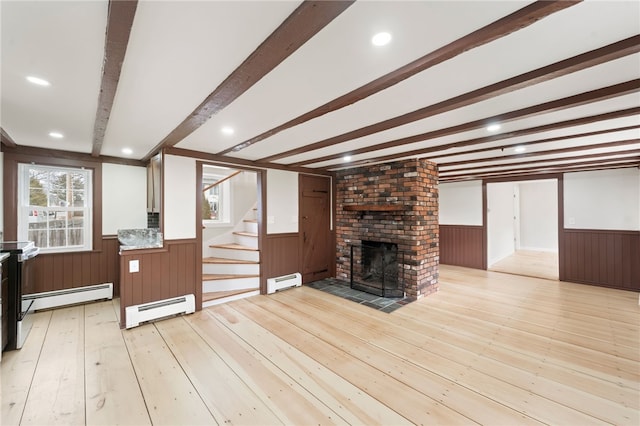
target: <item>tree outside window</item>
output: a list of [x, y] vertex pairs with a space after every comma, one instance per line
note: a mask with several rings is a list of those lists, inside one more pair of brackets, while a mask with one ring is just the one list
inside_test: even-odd
[[20, 168], [19, 183], [20, 192], [19, 196], [20, 202], [18, 218], [19, 239], [32, 241], [44, 251], [58, 251], [89, 250], [92, 246], [91, 223], [91, 181], [92, 175], [90, 170], [21, 164]]

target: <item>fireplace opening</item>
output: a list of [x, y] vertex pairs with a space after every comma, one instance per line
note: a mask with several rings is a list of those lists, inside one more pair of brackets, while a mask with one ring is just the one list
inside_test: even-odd
[[383, 297], [404, 297], [404, 285], [403, 274], [404, 254], [398, 250], [398, 244], [373, 241], [362, 241], [361, 246], [351, 245], [351, 288], [366, 292]]

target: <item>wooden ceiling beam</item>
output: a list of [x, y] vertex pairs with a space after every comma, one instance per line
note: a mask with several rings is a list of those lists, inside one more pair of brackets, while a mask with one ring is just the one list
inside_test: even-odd
[[105, 37], [105, 44], [101, 84], [94, 126], [91, 156], [96, 157], [100, 156], [105, 134], [110, 116], [120, 76], [137, 7], [137, 0], [110, 0], [108, 8], [108, 19]]
[[[509, 170], [538, 170], [550, 167], [556, 166], [556, 164], [547, 164], [550, 163], [565, 163], [572, 164], [578, 162], [582, 162], [595, 158], [594, 163], [608, 161], [617, 161], [640, 160], [640, 149], [635, 149], [606, 153], [602, 153], [578, 155], [552, 159], [547, 158], [517, 162], [511, 162], [504, 164], [497, 164], [464, 168], [449, 170], [439, 170], [439, 174], [443, 176], [453, 176], [461, 174], [472, 174], [479, 173], [480, 170], [497, 169], [496, 172], [505, 167], [513, 167]], [[523, 166], [525, 165], [534, 165], [529, 167], [514, 167], [515, 166]], [[618, 156], [615, 158], [605, 158], [605, 157]]]
[[11, 148], [15, 148], [17, 145], [13, 139], [11, 137], [4, 129], [0, 127], [0, 142], [1, 144]]
[[373, 134], [460, 108], [517, 90], [547, 81], [635, 53], [640, 52], [640, 36], [634, 36], [609, 45], [519, 75], [460, 95], [393, 118], [376, 123], [311, 144], [260, 159], [260, 161], [272, 161], [338, 144]]
[[[291, 165], [299, 166], [333, 160], [341, 160], [344, 155], [356, 155], [384, 149], [392, 148], [413, 143], [423, 142], [436, 138], [483, 128], [490, 122], [499, 122], [503, 123], [526, 118], [545, 113], [553, 112], [640, 91], [640, 78], [630, 81], [529, 107], [490, 117], [446, 128], [411, 136], [350, 151], [340, 154], [326, 156], [296, 163]], [[498, 138], [508, 138], [536, 132], [554, 130], [558, 128], [573, 126], [601, 120], [616, 118], [637, 114], [640, 108], [631, 108], [624, 110], [611, 112], [583, 118], [527, 129], [522, 134], [516, 131], [490, 137], [451, 143], [378, 157], [368, 161], [386, 161], [396, 158], [402, 158], [457, 147], [489, 142]], [[324, 168], [338, 167], [337, 165]]]
[[440, 168], [445, 167], [451, 167], [495, 161], [501, 161], [547, 155], [552, 155], [583, 151], [595, 149], [610, 148], [636, 144], [640, 143], [640, 139], [628, 139], [630, 140], [615, 141], [603, 143], [585, 145], [530, 152], [511, 154], [487, 158], [477, 158], [468, 160], [454, 161], [449, 162], [443, 161], [437, 162]]
[[429, 160], [432, 161], [439, 158], [451, 157], [499, 150], [510, 149], [519, 146], [530, 146], [545, 143], [554, 142], [584, 137], [594, 136], [617, 132], [625, 131], [629, 130], [640, 129], [640, 125], [635, 125], [623, 127], [613, 128], [590, 132], [580, 133], [557, 137], [540, 139], [526, 142], [513, 143], [506, 145], [494, 146], [469, 150], [452, 152], [429, 156]]
[[305, 1], [266, 39], [192, 112], [144, 157], [148, 159], [161, 149], [174, 146], [201, 126], [213, 116], [229, 105], [304, 44], [349, 7], [355, 0], [339, 0], [334, 1]]
[[355, 103], [405, 80], [410, 77], [467, 51], [483, 45], [526, 27], [545, 17], [578, 3], [578, 1], [537, 1], [513, 13], [448, 44], [420, 58], [316, 108], [289, 121], [252, 138], [220, 152], [217, 154], [226, 154], [239, 151], [268, 138], [282, 131]]
[[498, 171], [493, 171], [481, 173], [469, 173], [439, 177], [439, 181], [444, 182], [466, 180], [473, 180], [497, 178], [523, 176], [542, 174], [546, 175], [554, 173], [562, 173], [593, 170], [601, 170], [615, 168], [628, 168], [640, 166], [640, 157], [634, 157], [623, 161], [597, 162], [572, 163], [564, 165], [550, 166], [543, 168], [534, 168], [506, 169]]

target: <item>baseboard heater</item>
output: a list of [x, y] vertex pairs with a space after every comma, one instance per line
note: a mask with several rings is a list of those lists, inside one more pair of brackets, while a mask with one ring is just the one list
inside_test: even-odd
[[45, 292], [31, 294], [23, 296], [23, 304], [27, 304], [33, 301], [32, 310], [38, 310], [54, 308], [62, 306], [84, 303], [100, 300], [113, 299], [113, 283], [106, 283], [104, 284], [94, 285], [68, 289]]
[[137, 305], [129, 306], [125, 308], [126, 324], [127, 329], [134, 327], [146, 322], [180, 314], [187, 314], [195, 312], [195, 298], [193, 294]]
[[302, 285], [302, 278], [300, 273], [296, 273], [288, 275], [274, 278], [267, 279], [267, 294], [271, 294], [276, 292], [282, 290], [294, 287], [298, 287]]

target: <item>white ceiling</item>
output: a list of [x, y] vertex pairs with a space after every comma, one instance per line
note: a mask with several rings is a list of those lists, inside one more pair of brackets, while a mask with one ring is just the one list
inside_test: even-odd
[[[532, 3], [518, 1], [357, 1], [243, 94], [174, 147], [215, 154], [258, 135], [368, 83]], [[150, 156], [154, 148], [207, 98], [301, 3], [292, 1], [140, 1], [137, 9], [100, 155], [140, 159]], [[91, 153], [105, 51], [105, 35], [109, 5], [108, 1], [1, 1], [1, 127], [17, 145]], [[317, 142], [393, 118], [518, 75], [640, 34], [640, 1], [586, 1], [553, 14], [508, 35], [465, 52], [353, 104], [292, 127], [241, 150], [227, 154], [225, 158], [256, 161]], [[373, 145], [466, 123], [640, 78], [640, 53], [633, 54], [460, 108], [330, 146], [273, 160], [276, 165], [293, 165], [303, 161], [305, 167], [335, 169], [360, 161], [382, 161], [380, 157], [402, 158], [402, 153], [491, 135], [483, 127], [417, 142], [353, 155], [349, 164], [340, 157]], [[577, 155], [602, 154], [603, 164], [619, 151], [632, 151], [624, 156], [640, 165], [640, 143], [585, 150], [584, 146], [640, 138], [640, 115], [635, 115], [464, 147], [421, 153], [411, 152], [409, 156], [430, 158], [439, 163], [442, 178], [454, 172], [477, 176], [485, 172], [522, 167], [510, 165], [527, 160], [526, 167], [536, 166], [538, 160], [557, 159], [555, 165], [565, 164]], [[502, 123], [501, 133], [640, 106], [638, 86], [634, 93]], [[563, 140], [527, 145], [526, 157], [500, 160], [499, 156], [512, 155], [515, 144], [565, 136]], [[378, 31], [389, 31], [393, 38], [388, 46], [374, 47], [369, 40]], [[50, 87], [35, 86], [25, 80], [26, 75], [35, 75], [51, 81]], [[624, 127], [636, 128], [581, 137], [571, 135]], [[480, 159], [488, 162], [448, 167], [447, 162]], [[537, 156], [530, 153], [564, 148], [577, 150]], [[55, 129], [66, 136], [56, 141], [47, 135]], [[236, 132], [229, 136], [219, 130], [232, 125]], [[492, 147], [498, 149], [464, 154], [466, 151]], [[496, 168], [479, 170], [474, 167], [495, 164]], [[123, 147], [133, 149], [133, 154], [122, 154]], [[327, 155], [334, 159], [312, 162]]]

